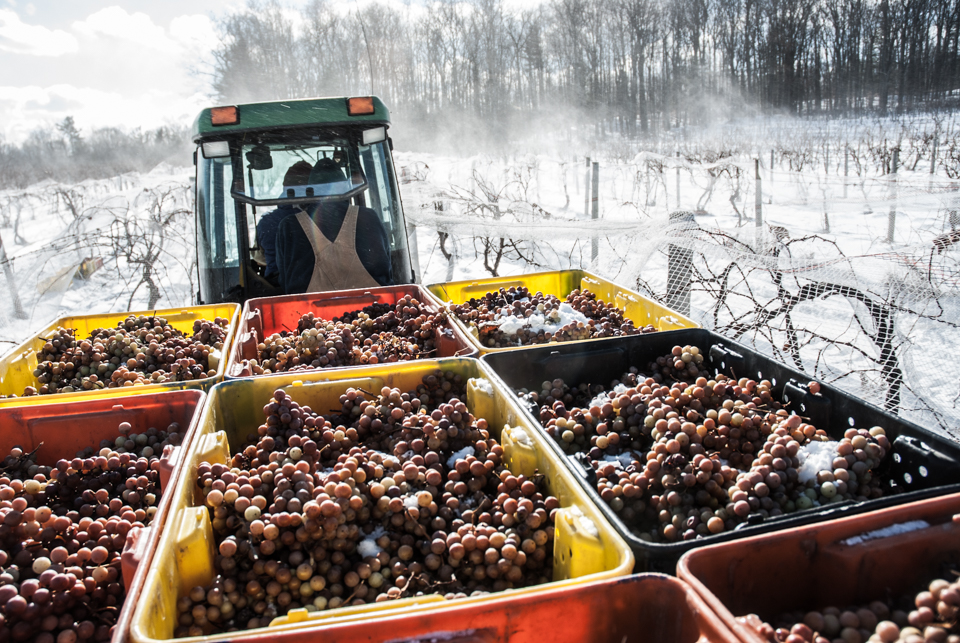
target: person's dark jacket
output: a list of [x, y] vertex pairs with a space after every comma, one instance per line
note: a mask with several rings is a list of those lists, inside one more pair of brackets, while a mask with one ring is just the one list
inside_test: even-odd
[[300, 209], [294, 205], [286, 204], [264, 215], [257, 224], [257, 236], [260, 246], [263, 250], [266, 264], [265, 271], [265, 277], [271, 280], [276, 279], [279, 272], [276, 259], [276, 236], [281, 221], [297, 213]]
[[[305, 293], [312, 277], [315, 261], [312, 247], [296, 216], [288, 216], [280, 221], [276, 237], [276, 256], [280, 284], [286, 294]], [[373, 278], [381, 285], [392, 285], [393, 279], [388, 239], [383, 225], [375, 211], [369, 208], [359, 207], [356, 232], [356, 249], [361, 262]], [[323, 234], [330, 242], [336, 241], [350, 203], [345, 201], [323, 203], [308, 208]]]

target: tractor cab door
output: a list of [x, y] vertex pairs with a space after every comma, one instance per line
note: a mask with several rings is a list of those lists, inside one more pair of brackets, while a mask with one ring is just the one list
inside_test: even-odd
[[229, 194], [234, 176], [230, 156], [207, 159], [198, 154], [195, 208], [196, 212], [196, 242], [199, 280], [198, 303], [240, 302], [244, 299], [240, 276], [240, 251], [241, 243], [235, 210], [235, 202]]

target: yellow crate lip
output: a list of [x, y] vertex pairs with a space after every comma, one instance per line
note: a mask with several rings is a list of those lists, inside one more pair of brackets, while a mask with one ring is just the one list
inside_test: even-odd
[[[300, 294], [288, 295], [250, 299], [243, 304], [239, 314], [236, 336], [237, 340], [231, 348], [224, 372], [223, 380], [228, 381], [249, 377], [260, 378], [284, 373], [275, 373], [260, 375], [239, 376], [230, 374], [236, 365], [245, 360], [239, 354], [239, 343], [241, 336], [241, 332], [248, 332], [247, 315], [253, 312], [260, 303], [266, 300], [273, 302], [303, 300], [308, 295]], [[462, 350], [470, 350], [461, 357], [478, 357], [477, 343], [471, 341], [472, 337], [452, 315], [448, 317], [451, 330], [455, 336], [469, 345]], [[435, 311], [443, 310], [444, 306], [423, 284], [410, 284], [411, 288], [416, 289], [422, 296], [422, 302]], [[298, 371], [302, 374], [337, 371], [339, 370], [364, 368], [369, 365], [343, 366], [319, 368], [308, 371]], [[321, 298], [335, 296], [339, 292], [346, 291], [329, 291], [320, 293], [309, 293]], [[380, 288], [388, 289], [395, 288], [395, 285]], [[366, 289], [375, 292], [378, 288]]]
[[[446, 307], [451, 304], [461, 304], [465, 301], [446, 301], [441, 298], [440, 291], [447, 291], [448, 287], [481, 286], [485, 284], [496, 285], [511, 281], [518, 281], [534, 292], [538, 290], [563, 298], [570, 292], [549, 292], [541, 288], [532, 288], [525, 282], [538, 278], [579, 274], [581, 279], [585, 277], [597, 281], [618, 292], [626, 293], [638, 299], [643, 303], [653, 305], [665, 310], [687, 328], [700, 328], [700, 325], [685, 316], [634, 291], [597, 275], [581, 269], [548, 271], [518, 275], [433, 283], [424, 287], [429, 296], [439, 305]], [[467, 325], [455, 315], [450, 314], [451, 322], [462, 332], [473, 347], [482, 355], [490, 353], [504, 353], [532, 347], [543, 347], [551, 344], [539, 344], [535, 345], [492, 348], [483, 346]], [[605, 338], [594, 338], [561, 343], [565, 344], [594, 342]], [[609, 303], [606, 299], [598, 294], [598, 298], [602, 298]]]
[[[99, 399], [173, 390], [198, 389], [205, 391], [224, 378], [226, 367], [226, 352], [232, 348], [239, 317], [240, 305], [235, 303], [222, 303], [198, 306], [98, 314], [65, 316], [54, 320], [37, 333], [6, 353], [0, 360], [0, 392], [7, 394], [15, 393], [19, 397], [0, 399], [0, 407], [21, 406], [56, 403], [80, 399]], [[22, 391], [3, 391], [4, 385], [2, 381], [12, 362], [28, 352], [35, 352], [38, 340], [61, 327], [70, 328], [86, 322], [93, 322], [100, 327], [112, 326], [132, 315], [140, 315], [169, 317], [179, 315], [190, 315], [196, 318], [207, 318], [202, 314], [224, 308], [233, 309], [228, 317], [230, 321], [216, 376], [204, 378], [197, 380], [118, 388], [31, 396], [23, 397]]]
[[[187, 643], [212, 643], [239, 637], [269, 637], [285, 631], [306, 628], [320, 628], [328, 624], [407, 614], [425, 609], [441, 609], [446, 606], [459, 606], [522, 594], [545, 591], [562, 587], [631, 574], [634, 566], [634, 553], [586, 494], [572, 472], [548, 444], [542, 431], [536, 431], [515, 399], [486, 364], [474, 358], [443, 358], [407, 362], [399, 367], [417, 371], [476, 369], [476, 376], [487, 380], [493, 386], [495, 399], [507, 403], [513, 427], [522, 427], [534, 442], [539, 462], [551, 461], [557, 476], [547, 482], [552, 486], [562, 480], [572, 499], [561, 507], [577, 506], [596, 525], [605, 553], [618, 561], [615, 567], [576, 578], [556, 581], [530, 587], [437, 603], [426, 603], [422, 606], [410, 605], [375, 612], [372, 616], [362, 613], [337, 614], [343, 607], [321, 613], [331, 615], [312, 624], [311, 620], [232, 633], [175, 639]], [[194, 463], [201, 440], [201, 432], [216, 409], [215, 398], [232, 388], [256, 385], [273, 388], [320, 383], [344, 382], [347, 387], [355, 379], [379, 377], [386, 379], [399, 369], [397, 364], [386, 364], [350, 369], [332, 369], [328, 371], [285, 374], [227, 380], [214, 386], [202, 411], [197, 432], [179, 465], [177, 481], [171, 494], [174, 504], [167, 516], [175, 516], [189, 505], [181, 502], [194, 480]], [[166, 529], [161, 533], [156, 555], [152, 556], [142, 594], [149, 598], [145, 601], [139, 601], [131, 620], [128, 639], [136, 643], [157, 643], [174, 639], [155, 639], [148, 635], [145, 623], [148, 602], [159, 595], [159, 574], [155, 572], [154, 565], [174, 564], [174, 530]]]

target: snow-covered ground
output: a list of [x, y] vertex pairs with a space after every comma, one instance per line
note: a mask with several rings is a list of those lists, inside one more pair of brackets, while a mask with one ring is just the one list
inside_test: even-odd
[[[0, 339], [6, 343], [19, 342], [54, 319], [69, 314], [88, 314], [150, 308], [152, 283], [157, 288], [155, 308], [188, 304], [196, 290], [191, 179], [192, 169], [160, 165], [148, 174], [127, 174], [113, 178], [66, 185], [48, 181], [23, 190], [0, 191], [0, 233], [15, 276], [16, 293], [25, 320], [18, 313], [8, 281], [1, 276]], [[102, 258], [104, 266], [86, 280], [74, 278], [77, 268], [86, 258]]]
[[[898, 377], [891, 364], [901, 369], [900, 413], [957, 437], [960, 433], [960, 362], [949, 354], [960, 342], [960, 256], [949, 233], [960, 226], [957, 181], [951, 180], [952, 124], [890, 125], [868, 123], [843, 127], [836, 124], [753, 128], [753, 139], [736, 130], [648, 146], [608, 145], [592, 158], [599, 163], [597, 221], [586, 195], [588, 173], [583, 152], [457, 157], [395, 152], [407, 222], [415, 225], [420, 271], [424, 283], [565, 268], [585, 268], [676, 306], [685, 305], [667, 290], [667, 271], [685, 260], [692, 270], [688, 315], [705, 326], [717, 329], [880, 404], [891, 398]], [[150, 173], [62, 186], [51, 181], [22, 190], [0, 191], [0, 227], [26, 320], [18, 320], [11, 296], [0, 299], [0, 340], [13, 344], [60, 315], [188, 305], [196, 288], [190, 169], [162, 166]], [[91, 255], [102, 257], [105, 266], [88, 281], [71, 278], [75, 266]], [[930, 173], [933, 125], [943, 132], [934, 174]], [[756, 220], [757, 186], [754, 159], [759, 159], [762, 226]], [[890, 148], [900, 141], [900, 168], [892, 175]], [[693, 213], [687, 220], [670, 218], [678, 210]]]

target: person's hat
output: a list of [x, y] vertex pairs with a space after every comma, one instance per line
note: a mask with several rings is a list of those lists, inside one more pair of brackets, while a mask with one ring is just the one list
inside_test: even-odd
[[309, 177], [309, 184], [323, 184], [339, 182], [346, 180], [341, 170], [335, 161], [329, 158], [321, 158], [313, 167]]
[[296, 186], [308, 184], [311, 172], [313, 168], [309, 162], [301, 160], [295, 163], [289, 167], [284, 177], [283, 186]]

